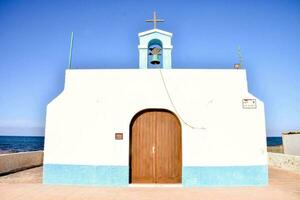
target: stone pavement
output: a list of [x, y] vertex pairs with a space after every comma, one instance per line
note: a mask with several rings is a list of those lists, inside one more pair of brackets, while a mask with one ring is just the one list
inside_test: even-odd
[[42, 168], [40, 167], [9, 175], [0, 177], [0, 200], [51, 200], [58, 200], [62, 199], [73, 200], [153, 200], [159, 199], [166, 200], [182, 199], [183, 200], [212, 200], [216, 199], [221, 200], [291, 200], [300, 200], [300, 175], [290, 172], [273, 168], [269, 168], [269, 176], [270, 174], [269, 186], [265, 187], [238, 187], [216, 188], [177, 188], [155, 187], [147, 188], [143, 187], [113, 188], [74, 186], [57, 186], [43, 185], [41, 184]]

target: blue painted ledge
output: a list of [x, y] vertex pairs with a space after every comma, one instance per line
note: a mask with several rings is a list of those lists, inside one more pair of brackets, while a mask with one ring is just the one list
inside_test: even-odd
[[268, 167], [265, 165], [261, 165], [257, 166], [227, 166], [195, 167], [183, 167], [183, 175], [182, 179], [184, 187], [207, 186], [264, 186], [268, 184]]
[[80, 165], [76, 165], [54, 164], [45, 164], [43, 168], [43, 184], [53, 184], [76, 185], [84, 185], [107, 186], [128, 186], [129, 180], [129, 170], [128, 166], [102, 166]]

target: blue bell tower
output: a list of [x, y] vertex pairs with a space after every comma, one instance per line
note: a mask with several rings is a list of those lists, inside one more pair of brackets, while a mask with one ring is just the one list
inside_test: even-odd
[[154, 24], [154, 29], [149, 30], [138, 34], [139, 38], [139, 43], [138, 47], [139, 51], [139, 68], [141, 69], [156, 68], [171, 69], [171, 55], [172, 49], [173, 47], [171, 43], [172, 33], [167, 32], [156, 28], [156, 23], [158, 22], [162, 22], [165, 20], [156, 19], [156, 14], [154, 11], [154, 15], [152, 20], [146, 20], [146, 22], [153, 22]]

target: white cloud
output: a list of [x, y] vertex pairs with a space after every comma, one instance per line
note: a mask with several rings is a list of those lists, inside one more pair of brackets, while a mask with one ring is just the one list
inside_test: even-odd
[[0, 135], [24, 135], [39, 136], [43, 136], [44, 134], [44, 127], [42, 123], [26, 120], [0, 120]]
[[43, 127], [44, 125], [40, 122], [28, 120], [0, 120], [0, 127]]

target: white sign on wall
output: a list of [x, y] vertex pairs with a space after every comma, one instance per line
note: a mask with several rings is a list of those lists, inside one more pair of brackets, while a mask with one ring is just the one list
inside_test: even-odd
[[257, 107], [256, 103], [256, 99], [243, 99], [242, 102], [243, 108], [246, 109], [256, 109]]

